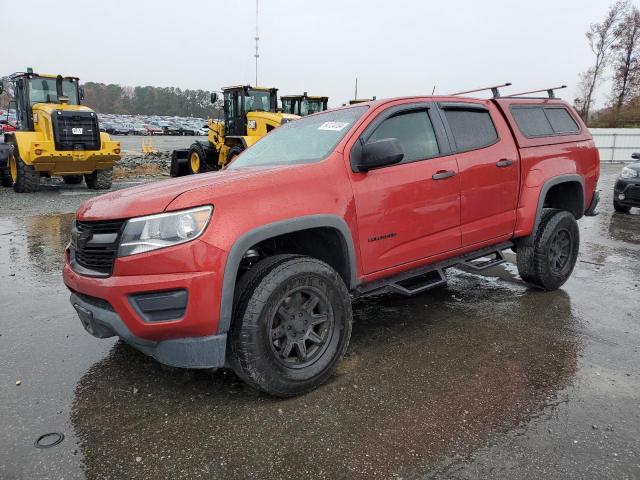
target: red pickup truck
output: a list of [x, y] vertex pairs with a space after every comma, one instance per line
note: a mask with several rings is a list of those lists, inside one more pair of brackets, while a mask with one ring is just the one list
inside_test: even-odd
[[598, 199], [599, 156], [588, 130], [573, 109], [562, 100], [512, 97], [482, 99], [445, 96], [400, 98], [368, 102], [315, 114], [285, 125], [270, 133], [219, 172], [170, 180], [117, 191], [86, 201], [77, 212], [63, 274], [73, 304], [86, 330], [99, 339], [116, 335], [164, 364], [189, 368], [230, 367], [251, 386], [276, 396], [289, 396], [307, 392], [329, 379], [347, 348], [351, 331], [351, 297], [387, 291], [411, 296], [446, 282], [445, 271], [456, 264], [479, 270], [504, 261], [503, 249], [515, 250], [522, 280], [545, 291], [559, 288], [570, 276], [578, 255], [579, 231], [576, 220], [594, 212]]

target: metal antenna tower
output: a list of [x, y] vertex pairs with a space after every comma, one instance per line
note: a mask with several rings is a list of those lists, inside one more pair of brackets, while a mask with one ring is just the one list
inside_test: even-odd
[[258, 22], [258, 0], [256, 0], [256, 21], [255, 44], [255, 55], [254, 53], [255, 61], [255, 86], [259, 85], [258, 84], [258, 69], [259, 49], [259, 45]]

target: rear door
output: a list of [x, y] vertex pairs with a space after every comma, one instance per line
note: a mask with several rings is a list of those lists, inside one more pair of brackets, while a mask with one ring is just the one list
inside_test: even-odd
[[464, 101], [445, 102], [438, 104], [448, 133], [452, 141], [459, 169], [461, 196], [461, 231], [463, 247], [513, 234], [515, 226], [519, 179], [519, 154], [512, 135], [506, 123], [497, 109], [491, 102], [466, 100]]
[[369, 171], [365, 173], [351, 172], [357, 214], [359, 242], [365, 275], [371, 273], [460, 248], [460, 195], [457, 162], [451, 151], [442, 122], [433, 101], [392, 106], [381, 112], [364, 131], [351, 150], [352, 154], [368, 142], [385, 138], [396, 138], [402, 146], [405, 156], [401, 163]]

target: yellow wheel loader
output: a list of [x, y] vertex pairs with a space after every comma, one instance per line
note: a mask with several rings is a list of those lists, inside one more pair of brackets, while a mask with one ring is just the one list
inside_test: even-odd
[[[179, 176], [221, 169], [236, 156], [272, 130], [287, 122], [300, 118], [296, 115], [278, 112], [277, 107], [277, 89], [247, 86], [223, 87], [223, 99], [224, 121], [209, 119], [208, 123], [209, 131], [207, 141], [196, 141], [187, 149], [174, 150], [172, 155], [170, 176]], [[212, 93], [211, 100], [214, 104], [218, 98], [216, 93]]]
[[[81, 105], [83, 94], [78, 78], [38, 74], [29, 69], [24, 73], [16, 73], [4, 80], [12, 86], [17, 118], [17, 131], [4, 133], [4, 144], [0, 143], [0, 176], [3, 186], [12, 186], [17, 193], [38, 191], [41, 176], [61, 176], [66, 184], [79, 184], [84, 179], [90, 189], [107, 189], [111, 187], [114, 162], [120, 158], [120, 143], [111, 141], [108, 134], [100, 132], [97, 114], [89, 108]], [[4, 87], [4, 82], [0, 82], [0, 92]]]
[[300, 116], [304, 116], [324, 111], [328, 109], [328, 97], [324, 96], [309, 96], [306, 91], [301, 95], [296, 95], [282, 96], [281, 99], [283, 112], [293, 114]]

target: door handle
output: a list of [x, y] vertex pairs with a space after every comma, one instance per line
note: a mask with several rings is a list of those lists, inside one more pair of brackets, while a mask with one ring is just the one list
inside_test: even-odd
[[449, 171], [442, 170], [432, 175], [432, 179], [435, 180], [440, 180], [448, 178], [453, 176], [457, 173], [454, 171], [449, 170]]
[[513, 164], [514, 162], [513, 160], [509, 159], [502, 159], [496, 163], [496, 166], [499, 167], [507, 167]]

